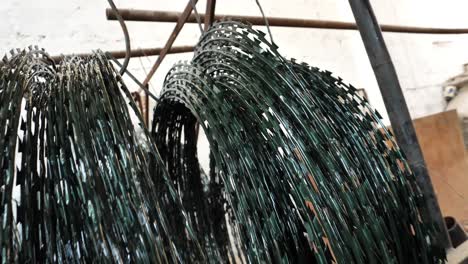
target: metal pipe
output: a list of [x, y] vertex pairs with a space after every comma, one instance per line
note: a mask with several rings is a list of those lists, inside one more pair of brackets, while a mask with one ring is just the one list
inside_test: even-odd
[[207, 0], [206, 8], [206, 12], [204, 22], [204, 30], [207, 31], [214, 21], [215, 8], [216, 4], [216, 0]]
[[[292, 18], [270, 17], [268, 20], [270, 26], [283, 27], [312, 28], [346, 30], [357, 30], [357, 26], [355, 23], [336, 21], [324, 20], [304, 19]], [[124, 9], [118, 9], [123, 18], [127, 21], [165, 22], [177, 22], [181, 16], [180, 12], [142, 10]], [[395, 25], [380, 25], [383, 32], [408, 33], [433, 34], [464, 34], [468, 33], [468, 28], [433, 28]], [[254, 25], [264, 26], [265, 24], [263, 17], [257, 16], [249, 16], [227, 15], [223, 14], [214, 16], [214, 20], [221, 20], [224, 18], [230, 18], [238, 20], [246, 21]], [[106, 16], [108, 20], [116, 20], [115, 13], [110, 9], [106, 9]], [[197, 23], [195, 16], [193, 14], [188, 17], [186, 23]], [[200, 14], [202, 22], [204, 21], [205, 14]]]
[[443, 248], [450, 248], [450, 243], [445, 225], [423, 156], [416, 134], [394, 66], [391, 59], [375, 16], [368, 0], [349, 0], [350, 5], [360, 32], [362, 39], [380, 89], [397, 142], [405, 155], [414, 174], [417, 182], [423, 193], [427, 207], [422, 212], [423, 219], [432, 220], [437, 224], [439, 230], [434, 239], [436, 244]]
[[195, 6], [198, 0], [190, 0], [186, 7], [177, 20], [176, 26], [175, 26], [164, 47], [161, 51], [156, 61], [150, 70], [147, 76], [143, 82], [143, 85], [146, 86], [166, 56], [168, 49], [169, 51], [181, 30], [183, 26], [186, 22], [188, 18], [191, 14], [193, 9], [193, 6]]
[[[130, 57], [139, 57], [159, 55], [163, 48], [148, 48], [146, 49], [137, 49], [131, 50]], [[194, 46], [176, 46], [178, 47], [173, 47], [166, 53], [171, 54], [190, 52], [194, 50]], [[117, 51], [111, 51], [109, 52], [114, 58], [119, 59], [125, 58], [126, 52], [125, 50], [121, 50]], [[69, 56], [73, 55], [56, 55], [58, 56], [51, 56], [52, 60], [58, 64], [64, 57]], [[92, 55], [92, 53], [79, 53], [72, 56], [81, 57], [87, 57]]]

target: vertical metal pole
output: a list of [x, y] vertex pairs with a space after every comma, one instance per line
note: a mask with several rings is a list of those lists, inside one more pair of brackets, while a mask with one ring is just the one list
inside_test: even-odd
[[[150, 110], [149, 103], [149, 97], [146, 93], [144, 96], [145, 96], [144, 101], [145, 99], [144, 106], [144, 117], [146, 124], [146, 128], [150, 129], [149, 116], [149, 108]], [[145, 87], [148, 91], [149, 89], [149, 84], [148, 83]]]
[[420, 187], [425, 197], [426, 203], [426, 210], [422, 212], [423, 216], [427, 219], [433, 219], [439, 228], [439, 232], [436, 235], [434, 242], [439, 246], [445, 248], [452, 247], [445, 226], [445, 225], [431, 181], [416, 134], [395, 69], [384, 41], [381, 31], [374, 14], [369, 0], [349, 0], [350, 4], [367, 53], [380, 89], [397, 142], [405, 155]]
[[206, 10], [204, 22], [204, 31], [207, 31], [209, 27], [213, 24], [215, 11], [216, 1], [217, 0], [207, 0]]

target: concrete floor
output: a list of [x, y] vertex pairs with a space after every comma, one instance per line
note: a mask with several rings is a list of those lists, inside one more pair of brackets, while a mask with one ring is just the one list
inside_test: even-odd
[[460, 263], [464, 264], [468, 264], [468, 240], [456, 248], [452, 249], [447, 252], [447, 263], [450, 264], [460, 264]]

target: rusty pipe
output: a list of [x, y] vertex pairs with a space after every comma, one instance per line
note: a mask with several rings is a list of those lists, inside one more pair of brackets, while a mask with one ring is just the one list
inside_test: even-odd
[[[270, 26], [283, 27], [312, 28], [346, 30], [357, 30], [357, 27], [355, 23], [325, 20], [305, 19], [292, 18], [270, 17], [268, 20]], [[177, 22], [182, 13], [178, 12], [147, 10], [119, 9], [119, 12], [126, 21], [166, 22]], [[406, 33], [433, 34], [464, 34], [468, 33], [468, 28], [433, 28], [395, 25], [387, 25], [384, 24], [380, 25], [382, 32]], [[221, 20], [224, 18], [231, 18], [237, 20], [246, 21], [254, 25], [262, 26], [265, 25], [265, 20], [259, 16], [250, 16], [228, 15], [215, 15], [214, 20]], [[106, 9], [106, 16], [108, 20], [115, 20], [117, 19], [112, 9]], [[194, 14], [191, 14], [185, 23], [197, 23], [196, 19]], [[202, 23], [204, 21], [205, 14], [200, 14]]]
[[153, 66], [150, 70], [146, 78], [144, 79], [143, 84], [144, 86], [149, 83], [150, 80], [164, 59], [168, 51], [169, 51], [182, 28], [185, 24], [192, 11], [196, 4], [198, 0], [190, 0], [182, 13], [181, 13], [176, 22], [177, 22], [163, 49], [161, 50], [160, 54], [157, 59]]
[[206, 13], [204, 21], [204, 31], [207, 31], [214, 21], [215, 16], [215, 12], [216, 0], [207, 0], [206, 9]]
[[[131, 50], [130, 57], [137, 57], [152, 56], [159, 55], [163, 48], [148, 48], [144, 49], [137, 49]], [[168, 54], [172, 54], [190, 52], [194, 50], [194, 46], [177, 46], [171, 48], [168, 52]], [[125, 50], [121, 50], [117, 51], [111, 51], [109, 52], [114, 58], [119, 59], [125, 58], [126, 52]], [[61, 61], [64, 57], [72, 55], [58, 55], [56, 56], [51, 56], [52, 60], [57, 63]], [[77, 54], [73, 54], [73, 56], [82, 57], [92, 56], [92, 53], [79, 53]]]

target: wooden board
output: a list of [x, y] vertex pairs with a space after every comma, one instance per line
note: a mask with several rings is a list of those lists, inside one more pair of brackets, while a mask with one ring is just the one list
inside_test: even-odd
[[459, 118], [456, 111], [452, 110], [413, 120], [418, 138], [429, 172], [442, 212], [444, 216], [452, 216], [456, 218], [458, 222], [468, 228], [468, 161], [466, 155]]

